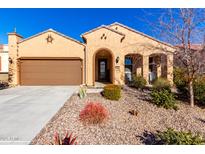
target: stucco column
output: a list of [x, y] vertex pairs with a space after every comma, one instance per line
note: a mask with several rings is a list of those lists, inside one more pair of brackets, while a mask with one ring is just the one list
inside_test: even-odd
[[170, 82], [172, 86], [173, 84], [173, 54], [168, 54], [167, 57], [167, 78]]
[[9, 33], [8, 36], [8, 43], [9, 59], [9, 73], [8, 71], [9, 79], [9, 84], [14, 86], [19, 84], [18, 77], [18, 75], [19, 77], [18, 72], [19, 74], [18, 69], [19, 71], [18, 66], [18, 43], [22, 38], [22, 36], [21, 36], [14, 32], [15, 33]]
[[142, 59], [143, 63], [143, 76], [147, 82], [148, 85], [149, 81], [149, 56], [143, 56], [143, 61]]
[[136, 68], [136, 75], [138, 76], [142, 76], [142, 67], [138, 67], [140, 68]]
[[89, 86], [94, 86], [95, 80], [94, 82], [95, 69], [94, 71], [95, 67], [95, 56], [92, 54], [90, 53], [93, 51], [89, 50], [91, 51], [86, 50], [87, 53], [86, 58], [86, 73], [87, 71], [86, 76], [86, 84]]
[[158, 67], [157, 65], [157, 78], [161, 77], [161, 71], [162, 67], [161, 64], [162, 66], [161, 61]]
[[120, 61], [120, 84], [124, 85], [125, 83], [125, 56], [124, 55], [122, 56], [121, 54]]

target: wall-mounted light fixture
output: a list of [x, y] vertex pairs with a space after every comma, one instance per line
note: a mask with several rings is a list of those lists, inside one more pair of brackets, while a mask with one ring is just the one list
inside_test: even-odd
[[116, 61], [116, 65], [119, 61], [119, 56], [117, 56]]

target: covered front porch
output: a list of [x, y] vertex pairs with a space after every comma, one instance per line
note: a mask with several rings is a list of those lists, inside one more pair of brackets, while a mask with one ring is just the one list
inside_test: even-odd
[[149, 55], [145, 55], [138, 53], [129, 53], [123, 56], [124, 55], [114, 55], [112, 51], [108, 49], [101, 49], [96, 51], [93, 61], [93, 86], [102, 88], [104, 85], [109, 84], [127, 84], [132, 81], [133, 75], [139, 75], [144, 77], [147, 82], [148, 85], [151, 85], [156, 79], [161, 77], [165, 78], [170, 81], [171, 84], [173, 84], [173, 54], [157, 53], [150, 53]]
[[172, 58], [172, 55], [168, 55], [161, 53], [155, 53], [147, 56], [146, 56], [139, 54], [129, 54], [125, 55], [125, 60], [124, 64], [125, 70], [125, 84], [127, 84], [132, 81], [133, 75], [138, 75], [143, 76], [146, 80], [148, 85], [152, 84], [157, 78], [162, 77], [168, 79], [172, 85], [172, 79], [173, 77], [172, 72], [173, 67], [171, 63], [170, 58]]

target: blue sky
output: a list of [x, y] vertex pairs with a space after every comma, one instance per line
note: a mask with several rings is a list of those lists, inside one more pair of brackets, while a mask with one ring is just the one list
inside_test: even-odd
[[[0, 44], [7, 44], [8, 40], [7, 39], [7, 33], [13, 31], [15, 26], [18, 33], [26, 38], [40, 32], [45, 30], [51, 28], [64, 34], [74, 38], [78, 40], [82, 41], [80, 35], [85, 32], [90, 30], [103, 24], [110, 24], [114, 22], [119, 22], [140, 31], [152, 36], [156, 37], [149, 25], [141, 20], [141, 19], [145, 17], [152, 22], [156, 22], [160, 13], [161, 9], [0, 9]], [[147, 12], [151, 12], [154, 16], [147, 15]]]

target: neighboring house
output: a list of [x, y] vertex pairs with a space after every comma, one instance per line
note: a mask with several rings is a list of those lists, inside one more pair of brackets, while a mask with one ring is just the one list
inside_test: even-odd
[[[198, 70], [199, 72], [197, 73], [201, 74], [205, 74], [205, 50], [204, 45], [198, 44], [191, 44], [191, 51], [194, 52], [200, 53], [199, 54], [198, 58], [199, 57], [201, 58], [197, 59], [199, 58], [195, 59], [199, 61], [197, 62], [201, 62], [201, 64], [202, 64], [200, 69]], [[181, 60], [180, 61], [181, 56], [179, 54], [181, 53], [179, 52], [182, 47], [182, 45], [176, 45], [178, 46], [174, 46], [179, 49], [177, 52], [177, 49], [174, 55], [174, 66], [177, 67], [185, 67]]]
[[108, 26], [103, 25], [81, 35], [83, 39], [84, 43], [80, 42], [62, 34], [51, 29], [40, 33], [25, 39], [17, 33], [9, 33], [8, 36], [9, 56], [10, 80], [11, 84], [18, 85], [77, 85], [84, 84], [90, 86], [95, 86], [97, 82], [120, 84], [125, 84], [126, 80], [129, 80], [129, 77], [125, 78], [127, 74], [137, 74], [142, 75], [149, 83], [149, 73], [155, 74], [158, 77], [162, 76], [167, 78], [172, 84], [173, 80], [173, 54], [175, 49], [172, 45], [162, 42], [151, 37], [119, 23], [114, 23]]
[[8, 45], [0, 45], [0, 81], [8, 81]]

